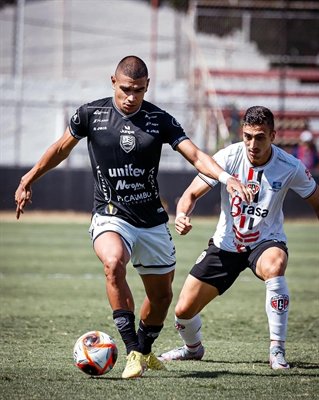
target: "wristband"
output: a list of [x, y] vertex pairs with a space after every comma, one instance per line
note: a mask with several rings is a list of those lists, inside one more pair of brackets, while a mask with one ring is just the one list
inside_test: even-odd
[[185, 214], [187, 213], [181, 212], [179, 212], [176, 217], [175, 220], [175, 224], [179, 218], [183, 216], [184, 217], [188, 216]]
[[233, 177], [225, 171], [224, 171], [220, 173], [218, 179], [220, 182], [226, 185], [226, 183], [227, 179]]

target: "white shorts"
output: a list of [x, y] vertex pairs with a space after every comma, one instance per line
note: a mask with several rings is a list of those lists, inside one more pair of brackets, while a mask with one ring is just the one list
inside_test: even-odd
[[102, 216], [96, 213], [93, 217], [89, 231], [93, 244], [97, 237], [106, 232], [115, 232], [120, 235], [130, 255], [132, 264], [137, 270], [139, 274], [165, 274], [175, 269], [176, 260], [174, 243], [167, 223], [162, 224], [151, 228], [138, 228], [119, 218], [114, 216]]

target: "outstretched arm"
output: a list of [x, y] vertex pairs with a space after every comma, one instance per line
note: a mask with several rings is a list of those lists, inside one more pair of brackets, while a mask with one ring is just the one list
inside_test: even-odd
[[211, 188], [208, 184], [203, 181], [200, 177], [196, 176], [188, 188], [187, 188], [178, 202], [176, 210], [175, 228], [176, 232], [182, 235], [186, 235], [192, 228], [189, 215], [195, 207], [196, 201], [210, 190]]
[[319, 186], [317, 185], [315, 192], [308, 198], [306, 200], [314, 210], [316, 214], [318, 219], [319, 219]]
[[32, 185], [48, 171], [54, 168], [67, 158], [71, 151], [79, 141], [70, 134], [69, 128], [67, 128], [63, 136], [58, 141], [51, 145], [34, 167], [22, 177], [19, 185], [15, 193], [16, 211], [16, 218], [19, 219], [21, 214], [22, 215], [27, 204], [31, 204], [32, 188], [31, 190]]
[[241, 198], [245, 201], [250, 204], [253, 200], [254, 195], [250, 189], [244, 185], [239, 181], [227, 173], [208, 155], [202, 151], [190, 140], [186, 139], [177, 145], [176, 149], [200, 172], [205, 175], [209, 177], [220, 181], [221, 183], [226, 184], [228, 193], [233, 197], [237, 191]]

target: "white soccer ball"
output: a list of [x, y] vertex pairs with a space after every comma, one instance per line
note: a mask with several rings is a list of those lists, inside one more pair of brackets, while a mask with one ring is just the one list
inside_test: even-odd
[[79, 337], [74, 346], [73, 352], [75, 365], [85, 373], [92, 376], [102, 375], [108, 373], [116, 364], [118, 353], [117, 345], [112, 337], [105, 333], [100, 331], [90, 331]]

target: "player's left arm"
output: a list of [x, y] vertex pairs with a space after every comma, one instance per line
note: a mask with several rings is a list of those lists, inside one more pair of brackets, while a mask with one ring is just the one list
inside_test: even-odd
[[316, 214], [318, 219], [319, 219], [319, 187], [317, 184], [315, 192], [309, 197], [306, 199], [305, 199], [308, 203], [314, 210]]
[[243, 200], [250, 204], [253, 200], [253, 194], [251, 190], [236, 179], [223, 170], [211, 157], [202, 151], [189, 139], [185, 139], [176, 146], [176, 150], [186, 158], [198, 171], [207, 176], [213, 179], [217, 179], [222, 183], [226, 184], [228, 193], [233, 197], [237, 191]]

